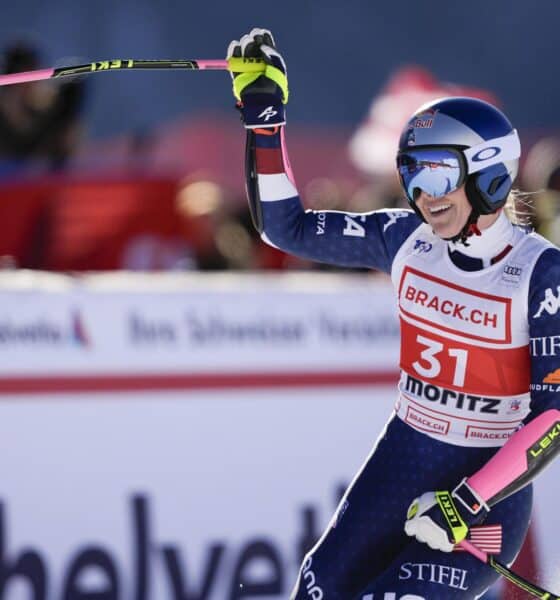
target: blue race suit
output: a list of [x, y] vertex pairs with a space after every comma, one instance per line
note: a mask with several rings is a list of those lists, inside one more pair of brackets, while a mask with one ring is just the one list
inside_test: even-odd
[[[283, 132], [257, 131], [249, 133], [248, 188], [253, 218], [264, 241], [296, 256], [335, 265], [375, 269], [391, 275], [397, 295], [401, 328], [401, 378], [397, 403], [366, 462], [347, 491], [325, 533], [304, 560], [291, 600], [440, 600], [477, 598], [499, 577], [495, 571], [465, 552], [440, 553], [406, 536], [403, 527], [409, 502], [426, 491], [451, 489], [484, 465], [518, 428], [548, 409], [560, 409], [560, 365], [555, 355], [560, 353], [560, 251], [537, 235], [512, 226], [503, 214], [479, 239], [473, 239], [470, 251], [438, 238], [413, 211], [386, 210], [360, 214], [331, 211], [305, 211], [292, 180], [283, 148]], [[501, 561], [510, 565], [519, 551], [529, 525], [532, 497], [530, 484], [495, 504], [484, 523], [470, 532], [488, 540]]]

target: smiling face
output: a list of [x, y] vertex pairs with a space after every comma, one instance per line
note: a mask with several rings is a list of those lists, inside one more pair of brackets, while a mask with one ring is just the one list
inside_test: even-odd
[[[465, 192], [464, 186], [463, 186], [444, 196], [436, 197], [430, 195], [422, 190], [416, 201], [416, 206], [421, 212], [425, 220], [432, 228], [435, 234], [444, 239], [448, 239], [457, 235], [465, 225], [470, 215], [472, 209]], [[483, 215], [478, 218], [478, 226], [481, 230], [490, 226], [498, 217], [498, 212], [490, 215]]]

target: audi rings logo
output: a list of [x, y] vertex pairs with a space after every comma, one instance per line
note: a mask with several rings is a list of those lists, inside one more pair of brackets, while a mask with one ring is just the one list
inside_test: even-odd
[[477, 162], [485, 161], [495, 157], [496, 156], [501, 153], [501, 148], [495, 146], [491, 146], [483, 149], [479, 151], [472, 157], [472, 161]]

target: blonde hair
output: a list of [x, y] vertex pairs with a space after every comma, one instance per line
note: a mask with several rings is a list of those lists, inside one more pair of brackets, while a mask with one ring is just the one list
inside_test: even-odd
[[535, 212], [533, 200], [534, 193], [526, 192], [516, 189], [512, 189], [509, 194], [505, 205], [504, 210], [507, 216], [512, 223], [519, 226], [532, 229], [534, 224]]

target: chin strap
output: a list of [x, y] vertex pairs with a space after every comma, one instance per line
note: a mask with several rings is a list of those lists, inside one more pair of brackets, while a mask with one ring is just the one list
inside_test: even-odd
[[477, 223], [471, 223], [468, 228], [467, 233], [468, 236], [476, 235], [479, 236], [481, 235], [481, 231], [478, 227]]
[[480, 230], [477, 225], [477, 222], [480, 215], [478, 212], [472, 209], [470, 214], [463, 228], [454, 236], [449, 238], [445, 238], [444, 237], [445, 241], [454, 242], [454, 243], [459, 242], [466, 246], [469, 246], [468, 238], [474, 235], [480, 236], [481, 234]]

